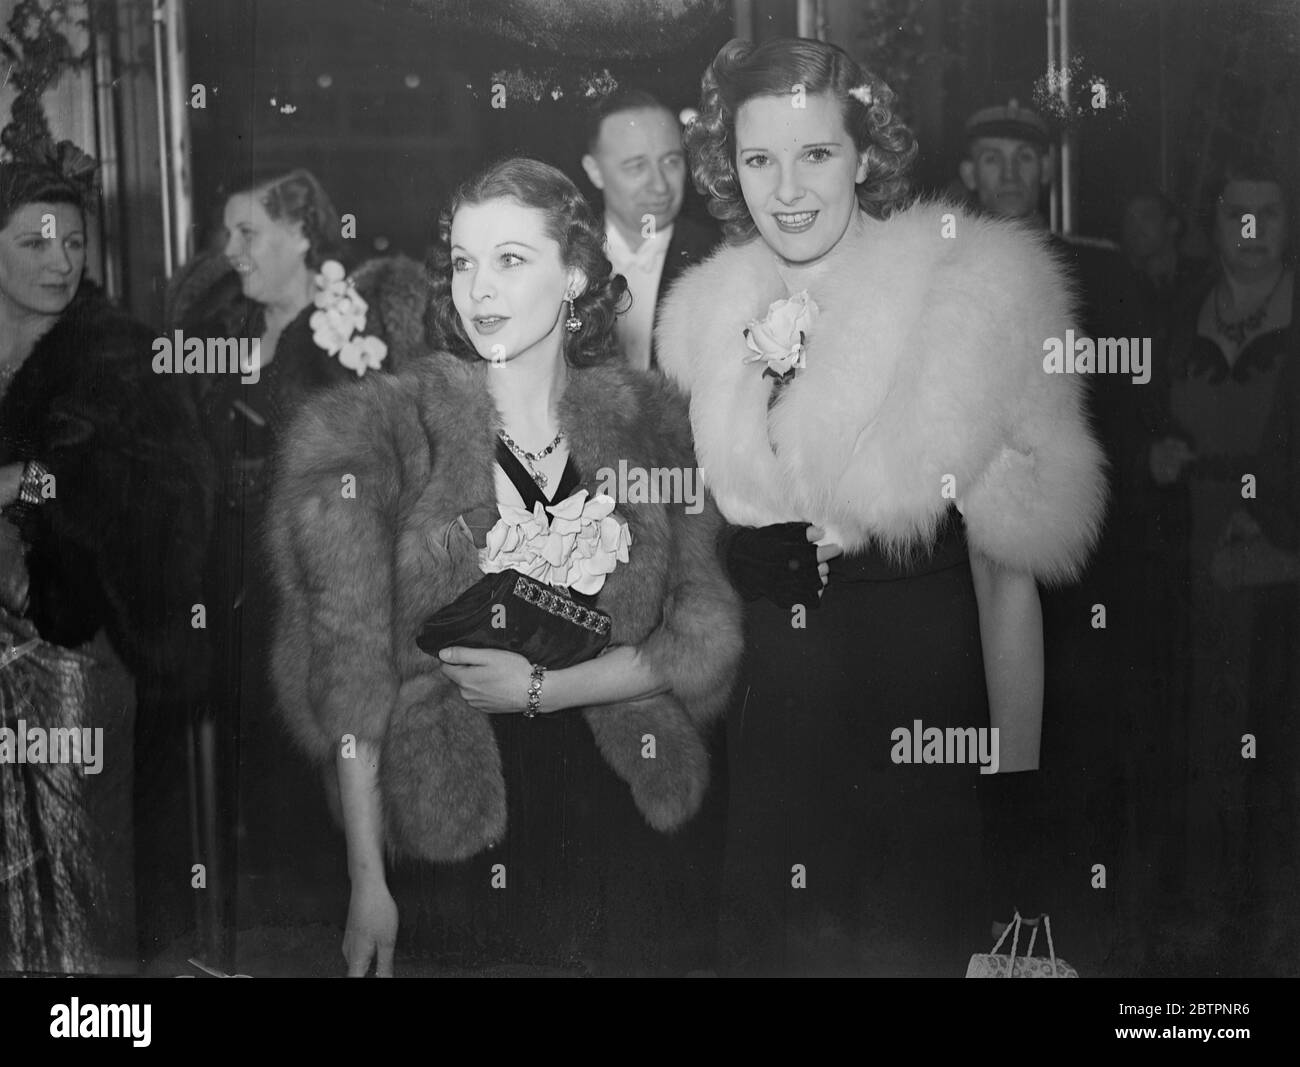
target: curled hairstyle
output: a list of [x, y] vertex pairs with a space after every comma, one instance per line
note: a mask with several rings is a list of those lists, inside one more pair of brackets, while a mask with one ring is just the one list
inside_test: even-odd
[[574, 309], [583, 326], [575, 333], [564, 332], [564, 355], [572, 366], [589, 366], [618, 357], [614, 329], [617, 313], [625, 309], [627, 286], [622, 275], [614, 274], [604, 251], [605, 231], [586, 199], [568, 177], [554, 167], [530, 158], [511, 158], [494, 164], [459, 186], [439, 218], [437, 240], [431, 252], [428, 264], [433, 283], [428, 325], [432, 336], [450, 353], [471, 361], [480, 358], [468, 337], [452, 300], [452, 259], [449, 246], [452, 222], [459, 208], [505, 198], [542, 213], [546, 234], [559, 245], [561, 261], [566, 268], [580, 268], [587, 277], [587, 288], [574, 299]]
[[30, 203], [61, 204], [75, 206], [84, 218], [90, 204], [85, 186], [65, 176], [56, 169], [24, 161], [0, 162], [0, 230], [8, 226], [15, 212]]
[[317, 178], [304, 168], [263, 180], [253, 180], [226, 193], [226, 201], [235, 195], [248, 194], [257, 199], [272, 220], [288, 225], [295, 223], [301, 224], [303, 236], [310, 242], [305, 257], [306, 266], [316, 271], [327, 260], [340, 258], [340, 218], [330, 198]]
[[[789, 96], [801, 85], [806, 96], [829, 92], [839, 101], [844, 123], [859, 153], [865, 153], [869, 172], [856, 189], [860, 207], [875, 218], [885, 218], [909, 200], [909, 172], [918, 148], [912, 132], [894, 114], [894, 91], [837, 47], [814, 40], [783, 38], [757, 45], [737, 38], [724, 45], [701, 78], [701, 113], [684, 134], [696, 189], [708, 197], [708, 208], [732, 243], [745, 242], [757, 232], [742, 193], [736, 168], [735, 121], [741, 105], [758, 96]], [[866, 88], [869, 105], [851, 93]]]

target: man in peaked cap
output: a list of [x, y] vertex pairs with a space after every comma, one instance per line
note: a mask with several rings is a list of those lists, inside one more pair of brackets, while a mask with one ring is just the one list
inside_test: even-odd
[[[1012, 99], [1007, 105], [984, 108], [972, 115], [965, 125], [967, 156], [959, 165], [962, 183], [974, 194], [985, 211], [1002, 217], [1027, 218], [1037, 215], [1041, 190], [1052, 181], [1052, 160], [1048, 150], [1050, 141], [1047, 126], [1037, 114]], [[1046, 222], [1039, 216], [1039, 224]]]
[[[1045, 120], [1013, 98], [1005, 105], [986, 107], [974, 113], [965, 124], [966, 156], [959, 165], [960, 178], [984, 212], [999, 217], [1019, 220], [1045, 230], [1049, 222], [1039, 208], [1043, 190], [1053, 179], [1053, 159], [1050, 153], [1051, 135]], [[1091, 337], [1148, 335], [1154, 326], [1146, 320], [1134, 277], [1119, 253], [1084, 239], [1051, 235], [1051, 244], [1071, 266], [1082, 292], [1081, 326]]]

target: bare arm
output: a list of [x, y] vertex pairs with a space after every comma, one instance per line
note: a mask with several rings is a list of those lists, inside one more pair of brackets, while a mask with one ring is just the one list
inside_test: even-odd
[[1039, 769], [1044, 680], [1042, 616], [1037, 586], [1031, 574], [1002, 568], [976, 552], [970, 554], [979, 614], [991, 725], [999, 730], [999, 769], [1001, 773]]
[[640, 699], [669, 691], [667, 683], [635, 646], [622, 646], [594, 659], [570, 668], [547, 673], [542, 694], [542, 711], [551, 711], [583, 706], [609, 704]]
[[392, 977], [394, 948], [398, 922], [397, 909], [386, 884], [382, 849], [383, 827], [378, 780], [379, 752], [377, 746], [363, 740], [356, 740], [355, 755], [347, 755], [343, 746], [339, 748], [336, 760], [352, 890], [343, 948], [350, 977], [364, 977], [372, 959], [376, 959], [376, 976]]
[[[572, 667], [547, 671], [544, 677], [540, 706], [542, 712], [631, 701], [667, 692], [669, 685], [635, 646], [621, 646], [593, 659]], [[446, 673], [472, 707], [491, 713], [521, 712], [526, 706], [532, 667], [525, 658], [510, 652], [462, 648], [448, 648], [439, 653]]]

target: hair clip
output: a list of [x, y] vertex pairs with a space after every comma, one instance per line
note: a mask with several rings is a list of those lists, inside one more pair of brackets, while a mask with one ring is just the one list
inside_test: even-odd
[[874, 98], [872, 90], [869, 84], [864, 84], [849, 91], [849, 95], [855, 98], [865, 107], [870, 107], [873, 103]]

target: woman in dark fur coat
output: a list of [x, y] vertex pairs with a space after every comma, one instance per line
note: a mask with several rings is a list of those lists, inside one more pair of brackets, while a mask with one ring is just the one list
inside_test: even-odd
[[[711, 505], [588, 496], [624, 469], [694, 471], [684, 407], [663, 381], [620, 365], [613, 337], [615, 308], [625, 289], [601, 251], [601, 229], [577, 189], [560, 172], [533, 160], [508, 160], [465, 185], [441, 219], [433, 304], [449, 350], [403, 373], [332, 392], [307, 405], [287, 436], [272, 498], [269, 527], [281, 604], [275, 637], [275, 677], [282, 713], [299, 744], [320, 761], [335, 755], [353, 888], [343, 948], [350, 974], [391, 974], [399, 912], [383, 857], [404, 860], [391, 873], [408, 939], [451, 963], [537, 965], [609, 973], [656, 972], [688, 966], [673, 940], [705, 892], [694, 864], [707, 864], [687, 825], [704, 801], [710, 770], [704, 734], [727, 700], [739, 651], [738, 603], [713, 553], [719, 520]], [[506, 559], [610, 614], [614, 648], [578, 666], [547, 672], [509, 651], [445, 648], [435, 659], [414, 643], [420, 623]], [[511, 539], [531, 523], [545, 524], [550, 514], [599, 515], [600, 549], [582, 559], [554, 527], [545, 562]]]
[[[203, 553], [205, 459], [188, 393], [150, 370], [152, 332], [115, 308], [83, 274], [86, 257], [85, 211], [93, 162], [67, 144], [39, 149], [32, 158], [0, 165], [0, 586], [0, 815], [0, 969], [131, 971], [135, 966], [131, 894], [133, 722], [142, 729], [202, 679], [203, 646], [189, 622]], [[70, 762], [32, 762], [31, 737], [50, 728], [77, 729], [102, 740], [93, 753], [81, 745], [82, 770]]]

